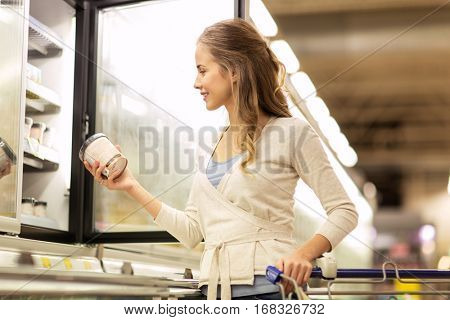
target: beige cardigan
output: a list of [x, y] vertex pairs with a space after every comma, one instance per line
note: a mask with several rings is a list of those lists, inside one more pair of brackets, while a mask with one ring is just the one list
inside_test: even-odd
[[[221, 284], [221, 299], [231, 299], [231, 284], [253, 284], [254, 275], [264, 275], [267, 266], [275, 264], [280, 257], [291, 253], [299, 246], [293, 238], [294, 227], [293, 196], [299, 177], [312, 188], [329, 216], [316, 233], [324, 236], [329, 240], [333, 248], [351, 231], [356, 227], [358, 217], [355, 207], [344, 190], [330, 164], [317, 135], [307, 122], [296, 118], [278, 118], [272, 117], [266, 125], [256, 143], [256, 160], [246, 168], [253, 171], [252, 177], [246, 175], [238, 168], [242, 160], [238, 160], [224, 176], [216, 188], [210, 184], [205, 172], [211, 154], [199, 158], [198, 165], [185, 211], [180, 211], [163, 203], [155, 222], [170, 233], [188, 248], [193, 248], [204, 239], [205, 247], [200, 264], [199, 287], [208, 283], [208, 299], [216, 299], [217, 283]], [[213, 151], [221, 137], [221, 134], [214, 145]]]

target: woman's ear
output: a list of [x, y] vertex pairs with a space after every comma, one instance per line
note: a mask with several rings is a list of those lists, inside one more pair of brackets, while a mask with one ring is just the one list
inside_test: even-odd
[[235, 83], [237, 81], [238, 77], [235, 71], [231, 71], [231, 78], [233, 83]]

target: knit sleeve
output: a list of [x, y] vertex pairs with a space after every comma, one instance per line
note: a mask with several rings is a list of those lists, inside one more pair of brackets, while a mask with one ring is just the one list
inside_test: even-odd
[[162, 206], [154, 222], [166, 230], [184, 245], [188, 248], [193, 248], [199, 244], [204, 238], [199, 220], [199, 215], [197, 207], [195, 203], [195, 180], [193, 185], [191, 188], [187, 203], [184, 211], [172, 207], [162, 202]]
[[314, 192], [320, 201], [327, 214], [327, 218], [316, 233], [321, 235], [328, 239], [333, 249], [357, 226], [358, 216], [354, 205], [347, 194], [333, 169], [323, 148], [319, 137], [306, 121], [295, 118], [295, 122], [291, 144], [291, 163], [301, 178]]

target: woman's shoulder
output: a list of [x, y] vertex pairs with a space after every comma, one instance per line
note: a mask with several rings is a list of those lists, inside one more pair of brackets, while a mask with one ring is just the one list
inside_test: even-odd
[[305, 120], [297, 117], [279, 117], [275, 119], [274, 123], [277, 123], [281, 125], [300, 126], [306, 126], [310, 124]]
[[306, 120], [295, 117], [278, 117], [273, 121], [272, 126], [275, 130], [280, 131], [286, 133], [297, 133], [301, 132], [305, 129], [311, 129], [310, 125]]

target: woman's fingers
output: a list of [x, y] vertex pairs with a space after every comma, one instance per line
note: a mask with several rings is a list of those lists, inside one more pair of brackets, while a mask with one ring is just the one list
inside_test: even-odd
[[307, 270], [306, 271], [306, 266], [302, 266], [296, 278], [297, 283], [299, 286], [303, 285], [303, 281], [305, 277], [305, 274]]
[[[100, 165], [100, 163], [95, 172], [95, 179], [96, 177], [97, 181], [99, 181], [103, 179], [102, 175], [102, 171], [106, 168], [106, 165]], [[98, 162], [99, 161], [96, 161], [96, 165]]]
[[306, 271], [305, 274], [303, 281], [303, 284], [307, 283], [311, 275], [312, 271], [312, 266], [308, 266]]
[[118, 152], [122, 152], [120, 145], [116, 145], [116, 148], [120, 151]]
[[[293, 265], [291, 270], [292, 270], [290, 274], [288, 275], [296, 281], [298, 275], [301, 269], [301, 265]], [[287, 290], [288, 292], [292, 291], [294, 288], [292, 283], [290, 280]]]
[[86, 169], [92, 174], [92, 168], [90, 164], [85, 160], [84, 162], [83, 162]]

